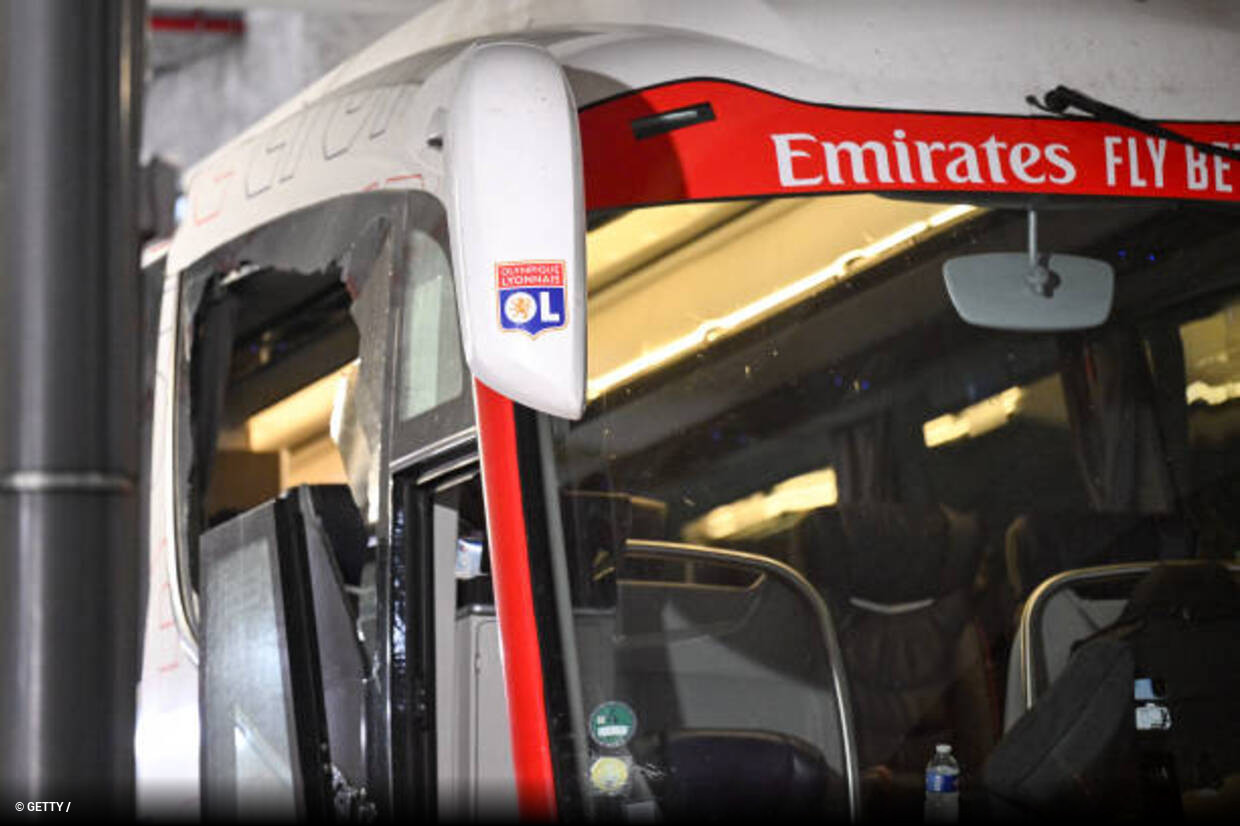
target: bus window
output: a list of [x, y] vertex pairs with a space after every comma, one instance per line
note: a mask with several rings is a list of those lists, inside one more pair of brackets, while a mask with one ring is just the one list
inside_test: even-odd
[[1236, 446], [1240, 441], [1240, 301], [1233, 301], [1202, 317], [1188, 321], [1179, 327], [1187, 375], [1188, 439], [1192, 454], [1193, 504], [1210, 517], [1202, 523], [1218, 534], [1210, 538], [1212, 543], [1225, 547], [1240, 548], [1240, 527], [1230, 517], [1240, 492], [1234, 471]]
[[[283, 249], [295, 249], [300, 234], [325, 226], [354, 233], [332, 257], [325, 256], [316, 269], [248, 264], [227, 273], [193, 270], [183, 282], [177, 387], [179, 398], [176, 460], [179, 581], [192, 626], [195, 622], [198, 575], [197, 545], [202, 532], [300, 485], [346, 485], [364, 522], [373, 527], [379, 519], [380, 438], [383, 415], [388, 306], [394, 256], [390, 219], [381, 216], [354, 228], [326, 212], [296, 215], [268, 231], [275, 242], [258, 254], [277, 261], [298, 260]], [[363, 556], [374, 549], [352, 549]], [[360, 586], [356, 576], [345, 585]], [[326, 242], [311, 232], [320, 247]]]
[[[203, 596], [200, 687], [206, 712], [202, 731], [211, 751], [203, 763], [203, 785], [214, 808], [231, 812], [233, 796], [246, 811], [325, 813], [326, 797], [360, 811], [374, 811], [362, 791], [369, 785], [366, 701], [382, 635], [377, 618], [377, 526], [383, 516], [381, 439], [385, 414], [389, 302], [398, 250], [390, 216], [374, 216], [358, 228], [327, 211], [270, 228], [278, 241], [268, 252], [281, 266], [245, 266], [225, 275], [201, 272], [183, 285], [182, 398], [177, 476], [181, 486], [181, 580], [189, 585], [188, 606]], [[310, 271], [290, 265], [297, 255], [286, 251], [299, 232], [326, 225], [348, 238], [341, 251]], [[280, 537], [252, 548], [248, 526], [273, 519]], [[278, 604], [253, 602], [252, 585], [271, 578]], [[276, 726], [290, 708], [287, 736]], [[266, 679], [282, 663], [283, 683]]]
[[[616, 253], [608, 259], [636, 261], [590, 293], [589, 408], [580, 423], [552, 419], [547, 427], [562, 504], [548, 511], [567, 551], [581, 706], [588, 746], [576, 772], [599, 812], [685, 811], [687, 789], [669, 781], [680, 743], [740, 787], [755, 768], [719, 732], [760, 741], [812, 745], [788, 752], [784, 765], [824, 757], [828, 795], [811, 799], [780, 793], [789, 778], [770, 778], [766, 812], [801, 799], [805, 813], [829, 813], [848, 777], [824, 743], [855, 741], [861, 809], [867, 817], [920, 818], [925, 767], [938, 743], [950, 743], [964, 770], [962, 818], [988, 816], [983, 770], [1002, 739], [1020, 605], [1041, 582], [1062, 571], [1112, 563], [1190, 558], [1233, 559], [1236, 546], [1237, 381], [1233, 366], [1240, 273], [1231, 254], [1240, 233], [1235, 211], [1185, 205], [1057, 204], [1041, 214], [1044, 248], [1106, 260], [1116, 271], [1116, 300], [1110, 319], [1097, 329], [1057, 333], [1004, 331], [969, 326], [953, 310], [942, 281], [943, 262], [956, 254], [1025, 249], [1026, 212], [992, 203], [957, 204], [865, 196], [759, 202], [652, 256]], [[797, 612], [766, 596], [760, 566], [721, 572], [710, 555], [785, 565], [821, 598], [840, 641], [836, 655], [810, 633], [812, 611]], [[823, 717], [827, 700], [788, 700], [794, 685], [813, 684], [828, 697], [831, 668], [846, 674], [850, 713]], [[633, 595], [654, 589], [676, 595], [637, 612]], [[761, 668], [771, 681], [759, 687], [751, 678]]]
[[[313, 594], [333, 772], [349, 795], [365, 787], [395, 813], [434, 803], [436, 776], [473, 778], [472, 765], [458, 772], [454, 753], [436, 756], [428, 719], [442, 721], [439, 746], [454, 749], [461, 714], [480, 705], [453, 697], [456, 687], [473, 692], [469, 672], [453, 677], [456, 579], [453, 570], [457, 545], [478, 548], [478, 569], [458, 585], [473, 617], [491, 616], [476, 629], [483, 649], [498, 654], [493, 604], [482, 536], [486, 535], [479, 484], [471, 477], [468, 439], [473, 407], [460, 343], [443, 211], [432, 199], [403, 198], [378, 205], [387, 212], [328, 208], [290, 217], [287, 225], [268, 228], [272, 241], [254, 245], [284, 268], [248, 266], [224, 277], [191, 278], [183, 300], [193, 311], [185, 345], [190, 455], [182, 457], [188, 552], [194, 554], [203, 525], [223, 528], [274, 502], [298, 501], [311, 560], [330, 556]], [[460, 437], [448, 448], [454, 467], [428, 489], [421, 484], [421, 472], [441, 458], [434, 445], [446, 437]], [[390, 457], [402, 460], [402, 445], [422, 450], [418, 470], [389, 477]], [[434, 526], [433, 542], [447, 544], [434, 563], [419, 531], [405, 544], [404, 525]], [[324, 234], [349, 240], [312, 272], [288, 264], [319, 260]], [[400, 493], [407, 487], [429, 519], [421, 524]], [[435, 680], [449, 680], [438, 693], [443, 715], [427, 718], [422, 709], [435, 707]], [[389, 502], [397, 506], [391, 518], [394, 552], [384, 554]], [[400, 782], [387, 787], [383, 762], [391, 759]], [[453, 537], [441, 536], [439, 517], [451, 511]], [[215, 685], [229, 691], [228, 675], [216, 672]], [[302, 240], [315, 245], [315, 254], [297, 253]], [[358, 674], [368, 675], [363, 704]], [[359, 659], [351, 644], [360, 635], [363, 650]], [[198, 576], [193, 556], [186, 565]]]
[[[358, 335], [349, 315], [349, 296], [336, 271], [307, 275], [269, 270], [251, 274], [227, 287], [215, 286], [200, 306], [190, 358], [194, 421], [203, 445], [194, 460], [206, 489], [199, 507], [207, 524], [258, 504], [301, 481], [342, 483], [346, 478], [338, 452], [323, 453], [321, 442], [330, 443], [329, 427], [332, 405], [342, 380], [346, 380], [357, 357]], [[214, 429], [214, 450], [209, 449]]]
[[401, 375], [397, 419], [403, 423], [461, 395], [464, 384], [464, 368], [461, 356], [452, 273], [445, 249], [435, 238], [421, 230], [413, 230], [408, 237], [410, 278], [400, 333], [401, 358], [406, 367]]
[[472, 393], [462, 350], [445, 215], [437, 201], [415, 202], [411, 228], [405, 237], [406, 277], [398, 284], [395, 395], [391, 460], [395, 467], [408, 463], [415, 454], [424, 453], [444, 440], [460, 439], [473, 424]]

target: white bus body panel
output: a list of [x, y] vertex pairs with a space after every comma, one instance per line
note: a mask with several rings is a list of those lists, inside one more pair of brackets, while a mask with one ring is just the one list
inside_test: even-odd
[[180, 616], [181, 602], [175, 596], [174, 528], [173, 457], [176, 400], [174, 382], [179, 277], [174, 273], [165, 274], [160, 310], [153, 394], [148, 553], [147, 614], [144, 625], [141, 681], [139, 685], [135, 747], [138, 813], [143, 817], [199, 817], [199, 723], [197, 662], [183, 641], [184, 615]]

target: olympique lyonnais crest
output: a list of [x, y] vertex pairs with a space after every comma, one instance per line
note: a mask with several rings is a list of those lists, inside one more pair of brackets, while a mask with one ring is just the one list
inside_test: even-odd
[[564, 261], [518, 261], [496, 263], [499, 320], [501, 329], [508, 331], [522, 331], [533, 337], [546, 330], [562, 328], [566, 325], [565, 266]]

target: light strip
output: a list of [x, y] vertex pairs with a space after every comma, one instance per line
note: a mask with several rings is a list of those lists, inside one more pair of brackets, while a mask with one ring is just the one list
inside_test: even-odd
[[848, 251], [838, 256], [827, 266], [807, 276], [786, 285], [722, 317], [706, 320], [690, 332], [672, 340], [588, 382], [587, 395], [591, 400], [611, 389], [678, 357], [787, 303], [830, 283], [842, 280], [852, 274], [858, 262], [877, 257], [930, 230], [938, 228], [978, 209], [974, 205], [960, 204], [940, 211], [923, 220], [916, 221], [866, 246]]
[[245, 422], [246, 449], [255, 452], [266, 452], [291, 447], [328, 431], [338, 383], [356, 365], [355, 361], [316, 380], [249, 417]]
[[[955, 413], [949, 413], [927, 421], [923, 425], [923, 435], [926, 447], [935, 448], [965, 438], [976, 437], [1005, 425], [1020, 409], [1025, 393], [1023, 388], [1014, 386]], [[1214, 406], [1221, 405], [1240, 398], [1240, 381], [1214, 384], [1199, 380], [1190, 383], [1186, 389], [1187, 404], [1199, 402]]]
[[793, 477], [777, 484], [767, 492], [760, 491], [744, 498], [716, 508], [685, 526], [684, 535], [689, 539], [717, 540], [735, 535], [775, 519], [785, 514], [805, 511], [836, 504], [838, 497], [837, 479], [833, 467], [827, 468]]
[[964, 438], [978, 436], [1003, 426], [1018, 411], [1024, 392], [1021, 387], [1014, 386], [955, 413], [945, 414], [923, 423], [923, 435], [926, 447], [933, 448]]
[[704, 233], [710, 232], [754, 206], [754, 201], [727, 201], [723, 202], [695, 202], [634, 210], [619, 218], [589, 232], [587, 236], [588, 291], [592, 294]]
[[1187, 403], [1201, 402], [1213, 406], [1224, 404], [1232, 400], [1240, 398], [1240, 382], [1228, 382], [1221, 384], [1214, 384], [1201, 380], [1190, 382], [1186, 389], [1186, 397]]

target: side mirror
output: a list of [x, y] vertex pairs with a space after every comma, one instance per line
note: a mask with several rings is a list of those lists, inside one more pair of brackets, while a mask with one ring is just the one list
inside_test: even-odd
[[1017, 331], [1049, 331], [1082, 329], [1098, 326], [1108, 318], [1113, 301], [1114, 275], [1112, 267], [1104, 261], [1071, 255], [1038, 253], [1036, 239], [1036, 213], [1030, 211], [1030, 247], [1028, 253], [990, 253], [956, 257], [945, 262], [943, 269], [947, 290], [953, 305], [963, 320], [976, 326]]
[[580, 418], [585, 404], [586, 364], [585, 238], [584, 199], [576, 106], [560, 64], [543, 47], [511, 43], [494, 43], [473, 47], [465, 53], [448, 114], [444, 138], [451, 246], [465, 356], [473, 374], [492, 389], [530, 407], [566, 418]]

